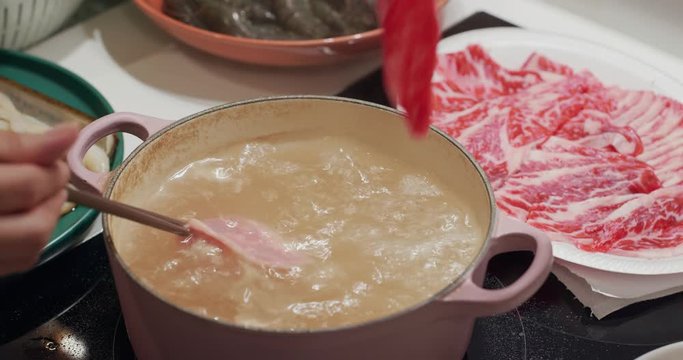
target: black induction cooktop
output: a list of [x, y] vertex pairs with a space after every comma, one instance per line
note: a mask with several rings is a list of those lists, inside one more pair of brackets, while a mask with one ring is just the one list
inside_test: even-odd
[[[135, 359], [126, 334], [102, 237], [98, 236], [29, 273], [0, 279], [0, 359], [43, 359], [47, 360], [114, 359], [126, 360]], [[593, 317], [552, 274], [536, 295], [516, 310], [498, 316], [477, 319], [472, 340], [466, 356], [467, 360], [574, 359], [632, 359], [657, 347], [683, 340], [683, 293], [632, 305], [600, 320]], [[500, 255], [493, 259], [487, 275], [486, 287], [497, 288], [510, 283], [522, 273], [530, 261], [530, 255], [523, 253]], [[338, 95], [387, 104], [386, 98], [382, 89], [381, 74], [378, 70], [362, 79]], [[445, 36], [477, 28], [513, 25], [484, 13], [477, 13], [447, 30]]]

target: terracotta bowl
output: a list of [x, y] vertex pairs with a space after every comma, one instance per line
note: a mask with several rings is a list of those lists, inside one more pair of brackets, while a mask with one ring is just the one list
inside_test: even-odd
[[[192, 47], [226, 59], [255, 64], [277, 66], [292, 66], [321, 65], [341, 62], [376, 49], [380, 46], [382, 32], [381, 28], [357, 34], [323, 39], [301, 40], [267, 40], [247, 38], [227, 35], [206, 30], [186, 24], [171, 17], [162, 12], [163, 0], [133, 0], [137, 7], [165, 31], [177, 39]], [[437, 9], [441, 10], [448, 0], [435, 0]]]

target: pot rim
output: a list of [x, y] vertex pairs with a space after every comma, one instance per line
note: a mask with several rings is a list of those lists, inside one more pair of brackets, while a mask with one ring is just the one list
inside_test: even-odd
[[[317, 329], [271, 329], [245, 326], [223, 320], [206, 317], [181, 307], [166, 300], [136, 276], [123, 260], [114, 245], [109, 226], [109, 214], [104, 213], [102, 218], [105, 243], [110, 254], [114, 257], [126, 274], [139, 286], [158, 300], [189, 316], [226, 327], [236, 331], [266, 335], [308, 335], [340, 332], [357, 329], [390, 321], [418, 310], [451, 293], [461, 285], [486, 254], [497, 222], [497, 211], [491, 186], [483, 170], [468, 151], [464, 147], [438, 128], [430, 125], [430, 131], [439, 135], [460, 151], [474, 168], [482, 181], [488, 198], [489, 209], [491, 217], [484, 240], [478, 254], [474, 258], [466, 267], [464, 271], [444, 288], [418, 303], [385, 316], [358, 323], [354, 323], [336, 327]], [[390, 113], [394, 115], [405, 116], [402, 112], [390, 107], [362, 100], [335, 96], [309, 95], [289, 95], [280, 96], [263, 97], [218, 105], [188, 116], [173, 122], [150, 137], [135, 148], [132, 152], [116, 170], [108, 180], [103, 196], [109, 199], [119, 177], [127, 167], [144, 148], [172, 130], [202, 116], [232, 108], [257, 103], [278, 101], [301, 100], [344, 102], [368, 107]]]

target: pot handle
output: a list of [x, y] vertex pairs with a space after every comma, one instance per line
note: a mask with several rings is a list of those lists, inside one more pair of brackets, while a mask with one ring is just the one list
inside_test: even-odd
[[81, 130], [74, 144], [67, 154], [67, 160], [72, 173], [71, 181], [79, 188], [86, 189], [99, 193], [103, 191], [106, 181], [112, 172], [96, 173], [89, 170], [83, 165], [83, 159], [88, 149], [101, 139], [109, 135], [120, 131], [132, 134], [144, 141], [152, 135], [170, 124], [169, 121], [133, 113], [121, 112], [117, 112], [103, 117], [90, 123]]
[[[464, 282], [453, 292], [440, 300], [457, 306], [460, 311], [464, 307], [475, 316], [490, 316], [509, 311], [519, 306], [533, 295], [544, 282], [549, 274], [553, 262], [552, 247], [548, 236], [542, 232], [524, 223], [506, 216], [499, 216], [499, 222], [495, 237], [491, 239], [491, 244], [486, 254], [477, 268], [466, 277]], [[534, 257], [530, 266], [515, 282], [504, 288], [492, 290], [483, 288], [477, 284], [482, 284], [488, 263], [496, 255], [516, 251], [534, 251]]]

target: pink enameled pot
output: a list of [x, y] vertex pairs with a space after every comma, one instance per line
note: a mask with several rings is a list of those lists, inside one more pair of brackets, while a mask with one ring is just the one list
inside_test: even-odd
[[[416, 141], [407, 134], [403, 116], [393, 109], [366, 102], [336, 97], [296, 96], [259, 99], [219, 106], [174, 122], [128, 113], [114, 113], [94, 122], [82, 131], [68, 159], [80, 186], [101, 191], [105, 197], [145, 208], [146, 194], [156, 190], [167, 174], [180, 164], [186, 164], [209, 154], [211, 150], [232, 144], [289, 132], [322, 131], [331, 135], [343, 134], [370, 144], [379, 150], [420, 166], [446, 181], [472, 209], [487, 239], [465, 273], [454, 279], [448, 286], [419, 304], [386, 317], [346, 327], [305, 331], [266, 331], [206, 318], [168, 303], [137, 278], [117, 252], [117, 240], [125, 236], [125, 221], [108, 215], [103, 216], [105, 240], [129, 336], [137, 357], [143, 360], [201, 359], [345, 359], [459, 359], [466, 350], [476, 317], [493, 315], [514, 309], [535, 293], [548, 275], [552, 261], [551, 244], [544, 234], [522, 223], [496, 213], [493, 194], [483, 172], [461, 145], [436, 129], [432, 129], [426, 138]], [[87, 149], [104, 136], [119, 131], [131, 133], [145, 140], [114, 173], [103, 175], [87, 171], [80, 162]], [[529, 268], [517, 281], [502, 289], [491, 290], [481, 288], [487, 264], [494, 255], [513, 251], [530, 251], [536, 254]]]

